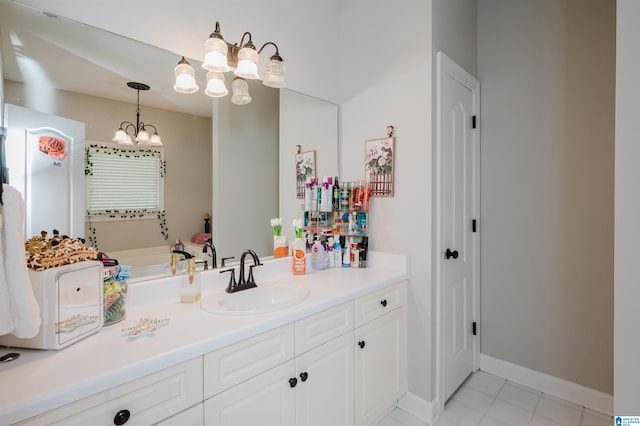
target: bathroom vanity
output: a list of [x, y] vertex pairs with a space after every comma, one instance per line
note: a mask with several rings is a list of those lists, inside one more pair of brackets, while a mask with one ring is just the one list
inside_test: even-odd
[[[406, 257], [370, 252], [368, 268], [356, 269], [336, 268], [295, 276], [290, 273], [290, 258], [269, 260], [254, 271], [257, 285], [307, 286], [309, 295], [294, 304], [258, 313], [232, 311], [213, 314], [200, 308], [199, 304], [179, 303], [180, 276], [130, 285], [126, 319], [61, 351], [10, 349], [22, 355], [15, 361], [0, 365], [0, 382], [3, 386], [0, 401], [0, 424], [88, 424], [239, 425], [250, 424], [273, 425], [372, 425], [394, 407], [397, 399], [406, 392], [405, 317]], [[228, 278], [217, 270], [201, 272], [203, 300], [226, 287]], [[168, 319], [165, 326], [131, 339], [123, 330], [135, 326], [141, 318]]]

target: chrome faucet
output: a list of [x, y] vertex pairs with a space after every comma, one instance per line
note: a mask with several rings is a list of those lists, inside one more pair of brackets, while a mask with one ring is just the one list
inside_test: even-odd
[[213, 244], [212, 239], [208, 239], [204, 245], [202, 251], [203, 253], [207, 253], [207, 248], [209, 248], [211, 252], [212, 260], [212, 269], [216, 269], [217, 267], [217, 256], [215, 247]]

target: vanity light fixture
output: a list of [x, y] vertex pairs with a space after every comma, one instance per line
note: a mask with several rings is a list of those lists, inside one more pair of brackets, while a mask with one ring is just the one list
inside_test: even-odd
[[[284, 87], [284, 62], [275, 43], [267, 41], [259, 50], [253, 45], [251, 32], [247, 32], [243, 34], [239, 44], [231, 44], [225, 41], [221, 34], [220, 23], [216, 22], [214, 31], [205, 42], [205, 54], [202, 67], [208, 71], [206, 76], [207, 82], [206, 94], [213, 97], [223, 97], [227, 95], [228, 91], [225, 85], [224, 73], [233, 71], [235, 75], [232, 85], [232, 102], [239, 105], [244, 105], [251, 102], [246, 79], [259, 79], [258, 68], [259, 56], [266, 46], [272, 45], [275, 49], [275, 54], [271, 56], [266, 68], [263, 84], [270, 87], [279, 88]], [[181, 93], [193, 93], [199, 89], [195, 81], [195, 70], [183, 56], [174, 70], [176, 81], [174, 89]], [[246, 43], [244, 37], [248, 37]]]
[[[146, 91], [151, 87], [143, 83], [133, 82], [128, 82], [127, 86], [137, 91], [136, 118], [136, 124], [125, 120], [121, 123], [112, 140], [121, 145], [134, 145], [133, 138], [138, 145], [163, 146], [163, 144], [155, 126], [150, 124], [146, 124], [140, 120], [140, 108], [139, 104], [140, 90]], [[147, 127], [152, 127], [154, 133], [150, 135], [146, 128]], [[133, 129], [133, 135], [129, 135], [129, 129]]]

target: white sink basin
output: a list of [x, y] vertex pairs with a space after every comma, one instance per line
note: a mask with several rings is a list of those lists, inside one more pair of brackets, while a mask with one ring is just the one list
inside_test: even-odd
[[240, 315], [248, 315], [264, 313], [278, 310], [295, 305], [305, 299], [308, 295], [309, 291], [307, 287], [301, 285], [259, 284], [258, 287], [233, 293], [227, 293], [224, 289], [206, 296], [201, 299], [201, 308], [208, 312], [217, 314]]

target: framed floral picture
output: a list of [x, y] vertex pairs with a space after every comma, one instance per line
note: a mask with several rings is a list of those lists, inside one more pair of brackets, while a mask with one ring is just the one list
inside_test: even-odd
[[366, 179], [369, 185], [372, 196], [393, 196], [394, 152], [394, 137], [389, 137], [385, 138], [365, 141], [365, 171]]
[[305, 188], [305, 182], [308, 177], [315, 177], [316, 171], [316, 154], [315, 149], [311, 151], [303, 152], [296, 154], [296, 192], [297, 198], [304, 198]]

